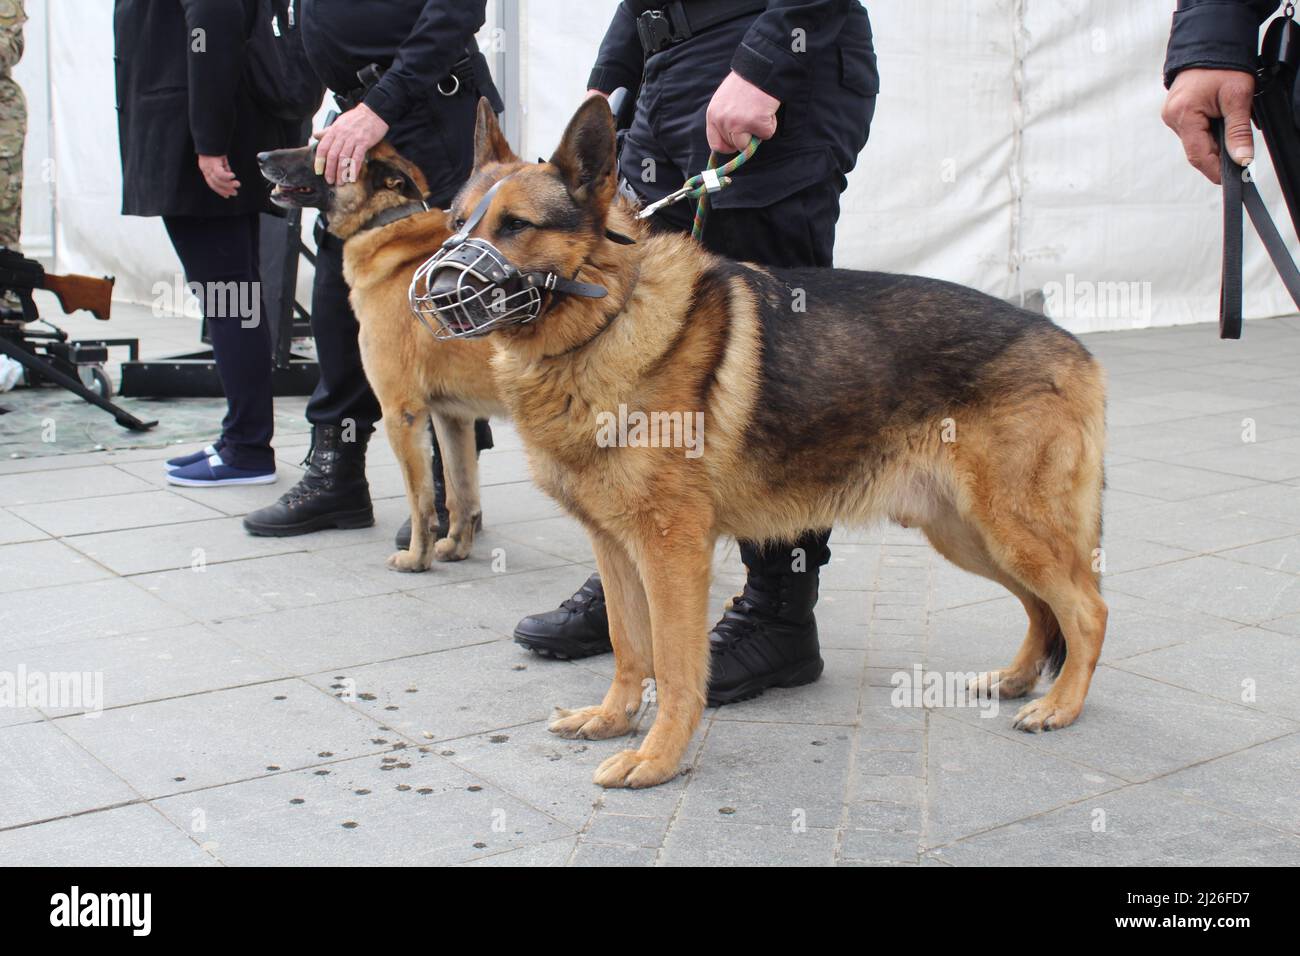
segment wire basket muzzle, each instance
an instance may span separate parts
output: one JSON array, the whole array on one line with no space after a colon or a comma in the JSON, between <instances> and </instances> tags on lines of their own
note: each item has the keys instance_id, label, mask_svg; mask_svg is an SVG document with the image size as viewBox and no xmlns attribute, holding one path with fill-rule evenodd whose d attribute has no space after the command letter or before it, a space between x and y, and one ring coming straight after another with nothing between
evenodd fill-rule
<instances>
[{"instance_id":1,"label":"wire basket muzzle","mask_svg":"<svg viewBox=\"0 0 1300 956\"><path fill-rule=\"evenodd\" d=\"M541 313L542 291L518 272L492 244L482 239L472 238L439 250L417 269L410 286L409 299L412 312L438 339L481 337L501 327L531 322Z\"/></svg>"}]
</instances>

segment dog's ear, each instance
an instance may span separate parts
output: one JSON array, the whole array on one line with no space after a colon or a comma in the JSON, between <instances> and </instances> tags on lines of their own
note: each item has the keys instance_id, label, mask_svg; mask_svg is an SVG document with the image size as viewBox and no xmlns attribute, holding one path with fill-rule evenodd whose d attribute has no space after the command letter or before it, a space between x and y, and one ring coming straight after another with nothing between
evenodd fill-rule
<instances>
[{"instance_id":1,"label":"dog's ear","mask_svg":"<svg viewBox=\"0 0 1300 956\"><path fill-rule=\"evenodd\" d=\"M382 159L370 159L367 164L367 171L370 180L371 194L386 191L396 192L409 200L422 201L423 197L421 189L409 174L394 164Z\"/></svg>"},{"instance_id":2,"label":"dog's ear","mask_svg":"<svg viewBox=\"0 0 1300 956\"><path fill-rule=\"evenodd\" d=\"M476 126L474 140L474 168L477 169L489 163L496 162L505 163L517 161L518 157L513 152L499 125L496 114L487 98L481 97L478 104Z\"/></svg>"},{"instance_id":3,"label":"dog's ear","mask_svg":"<svg viewBox=\"0 0 1300 956\"><path fill-rule=\"evenodd\" d=\"M609 206L617 188L616 139L614 119L604 96L590 96L579 108L571 120L559 146L549 161L559 170L571 196L579 205L588 206L601 213Z\"/></svg>"}]
</instances>

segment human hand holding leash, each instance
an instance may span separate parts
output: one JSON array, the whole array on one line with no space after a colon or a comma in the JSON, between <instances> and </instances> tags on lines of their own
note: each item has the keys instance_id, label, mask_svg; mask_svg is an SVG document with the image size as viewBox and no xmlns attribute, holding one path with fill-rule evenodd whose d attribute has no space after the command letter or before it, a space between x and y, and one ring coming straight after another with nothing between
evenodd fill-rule
<instances>
[{"instance_id":1,"label":"human hand holding leash","mask_svg":"<svg viewBox=\"0 0 1300 956\"><path fill-rule=\"evenodd\" d=\"M318 140L315 163L316 173L323 175L330 185L354 181L368 151L382 140L389 130L389 125L364 103L342 115L327 128L313 133L313 138Z\"/></svg>"},{"instance_id":2,"label":"human hand holding leash","mask_svg":"<svg viewBox=\"0 0 1300 956\"><path fill-rule=\"evenodd\" d=\"M1254 156L1251 117L1255 80L1251 74L1236 70L1190 68L1180 71L1170 89L1162 111L1162 119L1181 139L1189 162L1215 184L1221 184L1221 163L1218 143L1211 127L1211 119L1223 118L1225 126L1225 137L1230 157L1240 165L1250 165Z\"/></svg>"},{"instance_id":3,"label":"human hand holding leash","mask_svg":"<svg viewBox=\"0 0 1300 956\"><path fill-rule=\"evenodd\" d=\"M199 168L209 188L223 198L229 199L236 196L241 185L230 168L227 156L211 156L199 155L197 159Z\"/></svg>"},{"instance_id":4,"label":"human hand holding leash","mask_svg":"<svg viewBox=\"0 0 1300 956\"><path fill-rule=\"evenodd\" d=\"M746 148L752 135L765 142L774 135L777 128L776 111L781 105L779 100L771 96L736 73L732 71L720 85L710 102L706 114L707 139L711 150L724 154L740 152Z\"/></svg>"}]
</instances>

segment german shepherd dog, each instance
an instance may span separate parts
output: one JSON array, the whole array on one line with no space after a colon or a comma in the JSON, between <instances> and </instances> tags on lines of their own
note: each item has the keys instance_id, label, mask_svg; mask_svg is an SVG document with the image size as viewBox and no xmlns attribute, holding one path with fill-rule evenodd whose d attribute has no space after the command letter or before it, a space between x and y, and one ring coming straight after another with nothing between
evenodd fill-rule
<instances>
[{"instance_id":1,"label":"german shepherd dog","mask_svg":"<svg viewBox=\"0 0 1300 956\"><path fill-rule=\"evenodd\" d=\"M593 780L604 787L650 787L674 777L705 706L709 659L707 611L714 544L719 534L760 541L790 540L806 529L886 518L921 528L936 550L959 566L1001 583L1022 601L1029 619L1027 636L1009 667L978 676L974 689L1007 699L1027 695L1045 670L1057 678L1048 693L1020 708L1014 725L1029 732L1068 727L1080 715L1108 621L1096 563L1101 531L1104 427L1104 372L1078 340L1046 319L970 289L932 279L838 269L768 269L711 255L687 237L644 230L617 192L614 126L607 102L596 96L579 107L550 161L527 165L511 152L487 103L479 104L475 170L453 204L454 225L492 247L517 271L603 287L603 296L546 291L536 315L492 328L498 387L524 441L535 479L588 530L607 596L616 675L601 704L558 712L549 730L565 737L606 738L630 733L647 678L655 678L659 712L638 750L621 750L599 765ZM633 447L599 440L608 416L621 407L631 412L704 414L706 443L698 456L653 441ZM443 310L445 335L480 335ZM435 271L429 292L445 293L456 277Z\"/></svg>"},{"instance_id":2,"label":"german shepherd dog","mask_svg":"<svg viewBox=\"0 0 1300 956\"><path fill-rule=\"evenodd\" d=\"M433 561L461 560L469 555L481 513L473 420L505 414L489 366L492 348L485 340L438 341L411 316L407 292L416 267L451 234L444 210L424 210L425 179L418 167L399 156L388 143L372 148L355 182L331 186L314 169L314 146L263 153L259 158L263 176L274 185L272 200L282 207L316 207L328 215L329 231L344 242L344 273L359 326L359 342L365 373L380 403L386 432L401 469L411 512L412 535L409 550L392 553L387 564L398 571L428 571ZM445 538L434 540L436 522L431 455L427 426L431 418L440 447L447 490L448 530Z\"/></svg>"}]
</instances>

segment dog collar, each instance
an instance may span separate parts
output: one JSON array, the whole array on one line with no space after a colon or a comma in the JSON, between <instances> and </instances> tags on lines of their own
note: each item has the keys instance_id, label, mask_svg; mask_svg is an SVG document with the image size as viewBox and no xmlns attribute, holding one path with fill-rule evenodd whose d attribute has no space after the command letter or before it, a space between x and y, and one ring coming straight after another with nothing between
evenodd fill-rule
<instances>
[{"instance_id":1,"label":"dog collar","mask_svg":"<svg viewBox=\"0 0 1300 956\"><path fill-rule=\"evenodd\" d=\"M427 202L423 200L412 200L400 206L383 210L362 224L358 229L358 233L372 229L380 228L416 214L430 210Z\"/></svg>"}]
</instances>

